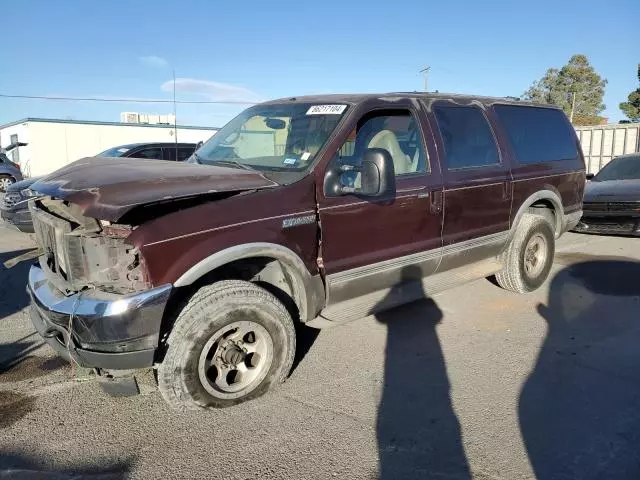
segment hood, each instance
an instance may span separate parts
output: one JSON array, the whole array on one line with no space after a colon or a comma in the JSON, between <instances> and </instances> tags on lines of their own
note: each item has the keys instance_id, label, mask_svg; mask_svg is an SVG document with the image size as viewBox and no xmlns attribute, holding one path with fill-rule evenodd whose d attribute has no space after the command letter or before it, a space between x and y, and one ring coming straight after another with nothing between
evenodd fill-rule
<instances>
[{"instance_id":1,"label":"hood","mask_svg":"<svg viewBox=\"0 0 640 480\"><path fill-rule=\"evenodd\" d=\"M84 215L102 220L117 221L126 213L136 207L169 200L226 192L235 192L274 187L278 185L255 171L178 162L140 159L93 157L79 160L37 181L31 188L37 193L52 196L78 205Z\"/></svg>"},{"instance_id":2,"label":"hood","mask_svg":"<svg viewBox=\"0 0 640 480\"><path fill-rule=\"evenodd\" d=\"M620 180L604 181L600 182L596 181L592 181L588 182L585 188L584 199L585 202L604 202L627 201L640 201L640 179L632 180Z\"/></svg>"}]
</instances>

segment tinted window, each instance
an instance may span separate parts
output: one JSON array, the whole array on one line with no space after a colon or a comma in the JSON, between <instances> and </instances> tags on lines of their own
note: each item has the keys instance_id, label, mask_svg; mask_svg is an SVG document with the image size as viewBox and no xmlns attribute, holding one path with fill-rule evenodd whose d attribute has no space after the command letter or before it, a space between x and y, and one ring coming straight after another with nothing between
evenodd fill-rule
<instances>
[{"instance_id":1,"label":"tinted window","mask_svg":"<svg viewBox=\"0 0 640 480\"><path fill-rule=\"evenodd\" d=\"M500 105L494 108L509 138L518 162L524 164L539 163L577 158L576 136L563 113L555 109Z\"/></svg>"},{"instance_id":2,"label":"tinted window","mask_svg":"<svg viewBox=\"0 0 640 480\"><path fill-rule=\"evenodd\" d=\"M481 110L475 107L436 106L434 110L439 128L444 144L446 163L447 169L455 169L499 164L499 157L495 141L487 121Z\"/></svg>"},{"instance_id":3,"label":"tinted window","mask_svg":"<svg viewBox=\"0 0 640 480\"><path fill-rule=\"evenodd\" d=\"M146 148L138 151L132 154L127 156L135 158L161 159L163 158L162 153L162 149L159 147L149 147L151 148Z\"/></svg>"},{"instance_id":4,"label":"tinted window","mask_svg":"<svg viewBox=\"0 0 640 480\"><path fill-rule=\"evenodd\" d=\"M163 148L164 156L164 160L176 161L176 147L165 147Z\"/></svg>"},{"instance_id":5,"label":"tinted window","mask_svg":"<svg viewBox=\"0 0 640 480\"><path fill-rule=\"evenodd\" d=\"M184 147L167 146L163 147L164 155L164 159L167 160L175 161L176 159L179 161L184 161L193 153L194 149L193 147ZM177 151L177 158L176 157L176 149Z\"/></svg>"},{"instance_id":6,"label":"tinted window","mask_svg":"<svg viewBox=\"0 0 640 480\"><path fill-rule=\"evenodd\" d=\"M109 149L97 154L96 156L105 157L120 157L125 155L125 154L131 149L127 147L116 147Z\"/></svg>"},{"instance_id":7,"label":"tinted window","mask_svg":"<svg viewBox=\"0 0 640 480\"><path fill-rule=\"evenodd\" d=\"M180 147L178 150L178 156L177 160L179 161L183 161L185 160L194 152L195 148L193 147Z\"/></svg>"},{"instance_id":8,"label":"tinted window","mask_svg":"<svg viewBox=\"0 0 640 480\"><path fill-rule=\"evenodd\" d=\"M618 157L609 163L594 177L592 181L628 180L635 179L640 179L640 155L638 156Z\"/></svg>"}]
</instances>

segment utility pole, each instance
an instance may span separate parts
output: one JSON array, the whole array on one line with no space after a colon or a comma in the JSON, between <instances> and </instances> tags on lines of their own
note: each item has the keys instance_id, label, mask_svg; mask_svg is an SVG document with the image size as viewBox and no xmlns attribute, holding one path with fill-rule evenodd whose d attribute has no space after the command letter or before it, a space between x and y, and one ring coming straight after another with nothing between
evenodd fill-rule
<instances>
[{"instance_id":1,"label":"utility pole","mask_svg":"<svg viewBox=\"0 0 640 480\"><path fill-rule=\"evenodd\" d=\"M570 122L573 123L573 119L574 115L575 106L576 92L572 92L572 102L570 114Z\"/></svg>"},{"instance_id":2,"label":"utility pole","mask_svg":"<svg viewBox=\"0 0 640 480\"><path fill-rule=\"evenodd\" d=\"M428 73L431 67L429 66L424 66L426 67L419 71L419 72L424 74L424 91L427 92L428 90Z\"/></svg>"},{"instance_id":3,"label":"utility pole","mask_svg":"<svg viewBox=\"0 0 640 480\"><path fill-rule=\"evenodd\" d=\"M179 157L178 152L178 142L177 121L177 117L176 88L176 84L175 69L172 69L173 83L173 103L174 125L174 133L175 149L176 161Z\"/></svg>"}]
</instances>

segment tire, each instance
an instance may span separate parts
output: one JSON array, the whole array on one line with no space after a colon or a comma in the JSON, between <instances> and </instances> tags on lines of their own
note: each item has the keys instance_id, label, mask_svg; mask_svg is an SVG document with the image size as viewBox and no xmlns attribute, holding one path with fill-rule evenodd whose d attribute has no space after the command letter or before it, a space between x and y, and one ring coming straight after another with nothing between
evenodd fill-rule
<instances>
[{"instance_id":1,"label":"tire","mask_svg":"<svg viewBox=\"0 0 640 480\"><path fill-rule=\"evenodd\" d=\"M15 181L11 176L5 175L0 175L0 192L4 192L8 186L12 185Z\"/></svg>"},{"instance_id":2,"label":"tire","mask_svg":"<svg viewBox=\"0 0 640 480\"><path fill-rule=\"evenodd\" d=\"M292 366L296 347L296 340L294 324L290 315L282 303L268 291L250 282L232 280L219 282L200 288L181 311L167 340L168 347L164 358L158 369L158 385L163 398L173 408L180 411L228 407L260 396L285 380Z\"/></svg>"},{"instance_id":3,"label":"tire","mask_svg":"<svg viewBox=\"0 0 640 480\"><path fill-rule=\"evenodd\" d=\"M550 216L545 214L539 214L532 208L529 213L523 214L514 236L502 257L504 268L495 277L498 284L504 289L519 293L526 293L531 292L539 288L547 278L551 269L555 252L555 238L554 229L551 223ZM540 249L544 249L544 253L540 255ZM536 250L533 245L539 245Z\"/></svg>"}]
</instances>

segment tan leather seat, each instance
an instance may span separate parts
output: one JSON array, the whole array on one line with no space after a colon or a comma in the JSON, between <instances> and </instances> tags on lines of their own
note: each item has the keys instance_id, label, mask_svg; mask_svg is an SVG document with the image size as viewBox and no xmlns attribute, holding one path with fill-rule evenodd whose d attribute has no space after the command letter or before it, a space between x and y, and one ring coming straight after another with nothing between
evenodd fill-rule
<instances>
[{"instance_id":1,"label":"tan leather seat","mask_svg":"<svg viewBox=\"0 0 640 480\"><path fill-rule=\"evenodd\" d=\"M380 130L370 141L367 148L379 148L386 149L392 157L394 164L395 174L400 175L414 171L411 160L403 151L400 146L396 136L391 130Z\"/></svg>"}]
</instances>

